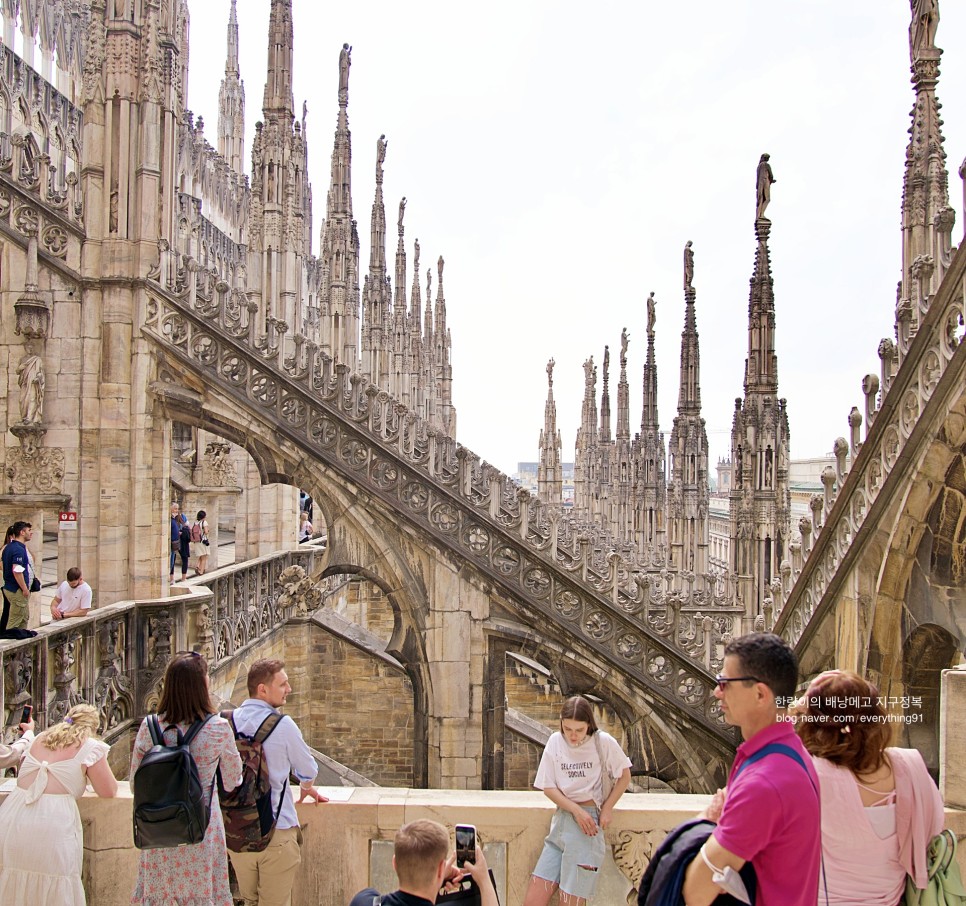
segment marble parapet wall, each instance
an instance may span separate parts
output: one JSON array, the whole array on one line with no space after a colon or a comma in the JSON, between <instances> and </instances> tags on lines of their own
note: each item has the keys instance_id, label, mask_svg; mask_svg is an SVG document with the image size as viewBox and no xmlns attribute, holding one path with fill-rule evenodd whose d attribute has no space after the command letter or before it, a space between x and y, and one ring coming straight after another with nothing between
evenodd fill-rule
<instances>
[{"instance_id":1,"label":"marble parapet wall","mask_svg":"<svg viewBox=\"0 0 966 906\"><path fill-rule=\"evenodd\" d=\"M393 834L403 823L427 817L451 828L457 823L474 823L496 878L501 903L522 903L529 875L539 855L554 806L542 794L534 792L478 792L366 787L342 792L349 799L321 805L297 806L305 844L292 898L293 906L346 903L355 892L372 883L388 892L392 874L388 865ZM614 821L605 834L611 856L605 864L598 895L589 906L622 903L638 882L653 852L669 830L705 807L709 797L694 795L626 794L615 810ZM89 902L104 906L127 906L136 881L138 852L133 845L131 826L132 801L128 786L122 782L118 798L106 801L89 794L79 802L86 839L83 878ZM949 809L945 824L961 838L966 832L966 812ZM966 869L966 853L959 849L960 869Z\"/></svg>"}]
</instances>

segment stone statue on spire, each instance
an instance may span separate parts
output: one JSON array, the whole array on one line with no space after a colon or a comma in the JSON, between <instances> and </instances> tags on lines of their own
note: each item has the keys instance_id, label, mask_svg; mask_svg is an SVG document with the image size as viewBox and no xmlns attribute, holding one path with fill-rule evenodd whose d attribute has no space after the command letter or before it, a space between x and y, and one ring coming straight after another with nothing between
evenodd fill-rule
<instances>
[{"instance_id":1,"label":"stone statue on spire","mask_svg":"<svg viewBox=\"0 0 966 906\"><path fill-rule=\"evenodd\" d=\"M772 184L776 182L772 169L769 163L770 155L764 152L760 159L757 170L757 181L756 195L757 201L756 220L765 219L765 211L770 201L770 189Z\"/></svg>"},{"instance_id":2,"label":"stone statue on spire","mask_svg":"<svg viewBox=\"0 0 966 906\"><path fill-rule=\"evenodd\" d=\"M585 386L589 387L593 381L595 369L592 355L583 363L583 367L585 374Z\"/></svg>"},{"instance_id":3,"label":"stone statue on spire","mask_svg":"<svg viewBox=\"0 0 966 906\"><path fill-rule=\"evenodd\" d=\"M377 172L381 172L384 163L386 158L387 146L387 142L385 134L382 134L377 140Z\"/></svg>"},{"instance_id":4,"label":"stone statue on spire","mask_svg":"<svg viewBox=\"0 0 966 906\"><path fill-rule=\"evenodd\" d=\"M548 378L549 389L552 390L553 386L553 370L555 365L555 361L552 357L548 362L546 367L546 371Z\"/></svg>"},{"instance_id":5,"label":"stone statue on spire","mask_svg":"<svg viewBox=\"0 0 966 906\"><path fill-rule=\"evenodd\" d=\"M940 16L938 5L938 0L911 0L913 18L910 27L910 51L913 61L920 58L925 50L935 50L935 39Z\"/></svg>"},{"instance_id":6,"label":"stone statue on spire","mask_svg":"<svg viewBox=\"0 0 966 906\"><path fill-rule=\"evenodd\" d=\"M444 263L444 259L441 254L438 258L437 267L438 265L438 280L441 285L443 276Z\"/></svg>"},{"instance_id":7,"label":"stone statue on spire","mask_svg":"<svg viewBox=\"0 0 966 906\"><path fill-rule=\"evenodd\" d=\"M692 240L687 240L684 250L684 290L689 292L692 288L692 284L694 273L694 255L692 249Z\"/></svg>"},{"instance_id":8,"label":"stone statue on spire","mask_svg":"<svg viewBox=\"0 0 966 906\"><path fill-rule=\"evenodd\" d=\"M655 292L651 291L647 300L647 326L646 330L648 337L653 338L656 320L656 307Z\"/></svg>"},{"instance_id":9,"label":"stone statue on spire","mask_svg":"<svg viewBox=\"0 0 966 906\"><path fill-rule=\"evenodd\" d=\"M399 205L397 225L399 235L403 236L403 222L405 210L407 202L407 198L405 196L401 198Z\"/></svg>"},{"instance_id":10,"label":"stone statue on spire","mask_svg":"<svg viewBox=\"0 0 966 906\"><path fill-rule=\"evenodd\" d=\"M348 92L348 86L349 72L351 64L351 46L345 43L340 53L339 64L339 93Z\"/></svg>"},{"instance_id":11,"label":"stone statue on spire","mask_svg":"<svg viewBox=\"0 0 966 906\"><path fill-rule=\"evenodd\" d=\"M621 342L620 363L622 368L626 367L627 359L627 351L629 343L629 335L626 327L622 329Z\"/></svg>"}]
</instances>

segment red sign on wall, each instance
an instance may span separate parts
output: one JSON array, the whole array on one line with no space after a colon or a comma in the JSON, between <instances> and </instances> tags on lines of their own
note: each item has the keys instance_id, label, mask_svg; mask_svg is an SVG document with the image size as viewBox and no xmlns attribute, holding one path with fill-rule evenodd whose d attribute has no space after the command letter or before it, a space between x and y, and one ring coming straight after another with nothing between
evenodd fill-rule
<instances>
[{"instance_id":1,"label":"red sign on wall","mask_svg":"<svg viewBox=\"0 0 966 906\"><path fill-rule=\"evenodd\" d=\"M61 511L59 514L59 526L60 530L77 530L77 511Z\"/></svg>"}]
</instances>

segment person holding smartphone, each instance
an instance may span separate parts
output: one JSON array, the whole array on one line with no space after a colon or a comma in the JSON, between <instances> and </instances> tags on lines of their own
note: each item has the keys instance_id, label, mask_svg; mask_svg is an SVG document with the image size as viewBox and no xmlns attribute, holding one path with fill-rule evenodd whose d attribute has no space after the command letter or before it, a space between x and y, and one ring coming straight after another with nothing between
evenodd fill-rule
<instances>
[{"instance_id":1,"label":"person holding smartphone","mask_svg":"<svg viewBox=\"0 0 966 906\"><path fill-rule=\"evenodd\" d=\"M0 743L0 771L17 766L23 758L31 742L34 738L34 722L32 718L32 706L26 705L22 709L20 728L22 735L18 740L8 745Z\"/></svg>"},{"instance_id":2,"label":"person holding smartphone","mask_svg":"<svg viewBox=\"0 0 966 906\"><path fill-rule=\"evenodd\" d=\"M563 704L560 716L560 731L553 733L547 743L533 783L557 806L543 850L531 878L523 906L546 906L558 886L560 906L582 906L594 895L605 854L604 829L611 823L614 807L629 785L631 762L614 738L598 729L590 702L581 696L573 696Z\"/></svg>"},{"instance_id":3,"label":"person holding smartphone","mask_svg":"<svg viewBox=\"0 0 966 906\"><path fill-rule=\"evenodd\" d=\"M397 832L394 839L393 866L399 881L399 889L393 893L381 895L373 888L366 888L353 897L349 906L433 906L440 891L458 884L468 876L472 878L480 893L479 906L498 906L498 901L482 850L477 844L473 861L467 860L461 870L456 865L456 854L451 852L448 832L440 823L426 819L419 819L403 826Z\"/></svg>"}]
</instances>

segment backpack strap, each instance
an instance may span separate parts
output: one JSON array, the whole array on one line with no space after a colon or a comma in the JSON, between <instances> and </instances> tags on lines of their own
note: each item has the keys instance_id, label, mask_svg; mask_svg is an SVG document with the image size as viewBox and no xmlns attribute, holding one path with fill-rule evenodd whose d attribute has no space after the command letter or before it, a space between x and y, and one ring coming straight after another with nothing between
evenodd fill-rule
<instances>
[{"instance_id":1,"label":"backpack strap","mask_svg":"<svg viewBox=\"0 0 966 906\"><path fill-rule=\"evenodd\" d=\"M152 741L155 746L166 746L163 736L163 732L158 718L156 714L148 714L147 721L149 731Z\"/></svg>"},{"instance_id":2,"label":"backpack strap","mask_svg":"<svg viewBox=\"0 0 966 906\"><path fill-rule=\"evenodd\" d=\"M178 744L185 745L189 745L201 730L216 714L211 714L202 720L195 721L184 735ZM179 729L179 737L182 736Z\"/></svg>"},{"instance_id":3,"label":"backpack strap","mask_svg":"<svg viewBox=\"0 0 966 906\"><path fill-rule=\"evenodd\" d=\"M284 716L277 712L272 712L262 722L253 738L253 742L264 743L282 720ZM285 798L288 793L287 782L283 787L280 793L278 806L275 813L273 821L273 826L277 823ZM381 905L381 897L379 902Z\"/></svg>"},{"instance_id":4,"label":"backpack strap","mask_svg":"<svg viewBox=\"0 0 966 906\"><path fill-rule=\"evenodd\" d=\"M238 733L235 724L233 714L234 712L232 708L228 710L224 710L219 713L219 716L228 721L231 727L234 736L237 738Z\"/></svg>"},{"instance_id":5,"label":"backpack strap","mask_svg":"<svg viewBox=\"0 0 966 906\"><path fill-rule=\"evenodd\" d=\"M736 778L749 765L771 754L781 754L797 762L804 771L817 795L819 791L802 757L794 748L782 743L771 743L766 745L745 760L739 768L735 775Z\"/></svg>"},{"instance_id":6,"label":"backpack strap","mask_svg":"<svg viewBox=\"0 0 966 906\"><path fill-rule=\"evenodd\" d=\"M284 716L274 711L266 717L260 725L253 738L253 742L261 744L264 743L276 728Z\"/></svg>"},{"instance_id":7,"label":"backpack strap","mask_svg":"<svg viewBox=\"0 0 966 906\"><path fill-rule=\"evenodd\" d=\"M148 724L153 743L158 746L168 747L163 735L168 729L175 728L177 736L174 745L180 746L185 744L185 738L176 724L170 724L166 727L162 727L159 718L155 713L148 717Z\"/></svg>"},{"instance_id":8,"label":"backpack strap","mask_svg":"<svg viewBox=\"0 0 966 906\"><path fill-rule=\"evenodd\" d=\"M771 754L781 754L798 763L807 776L820 803L821 799L820 792L805 763L799 752L784 743L768 743L744 761L735 774L735 779L745 767ZM828 906L829 900L824 859L824 853L820 850L822 877L822 883L825 895L826 906Z\"/></svg>"}]
</instances>

